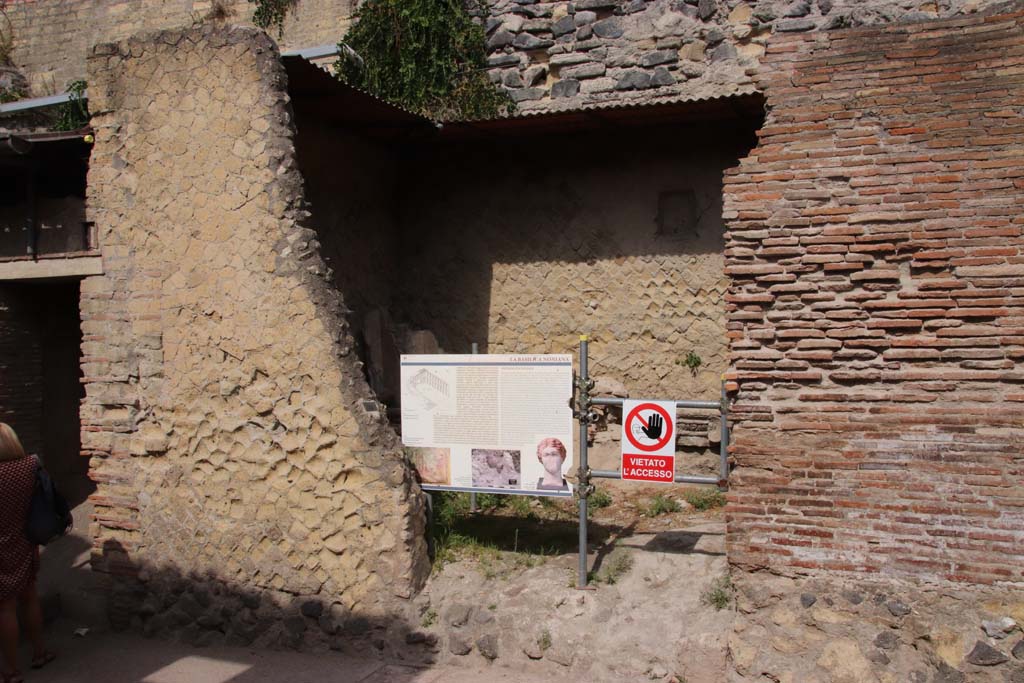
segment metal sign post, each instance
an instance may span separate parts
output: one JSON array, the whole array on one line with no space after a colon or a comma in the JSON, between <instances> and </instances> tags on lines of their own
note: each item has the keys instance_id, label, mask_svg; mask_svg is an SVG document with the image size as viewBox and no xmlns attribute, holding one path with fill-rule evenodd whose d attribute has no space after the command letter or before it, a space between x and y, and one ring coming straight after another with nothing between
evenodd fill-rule
<instances>
[{"instance_id":1,"label":"metal sign post","mask_svg":"<svg viewBox=\"0 0 1024 683\"><path fill-rule=\"evenodd\" d=\"M599 418L592 409L594 405L611 406L623 406L624 398L593 398L590 393L595 383L589 376L588 361L589 337L581 334L579 352L579 375L576 379L577 403L574 415L579 422L579 447L580 459L578 468L579 526L579 561L577 589L586 589L588 581L587 573L588 499L594 488L591 482L592 478L620 479L620 472L612 470L590 470L588 463L588 427ZM720 424L719 477L676 474L672 480L676 483L715 485L722 489L726 487L729 473L728 456L729 433L728 418L728 399L725 382L723 377L719 402L686 400L675 400L677 409L701 409L718 411Z\"/></svg>"},{"instance_id":2,"label":"metal sign post","mask_svg":"<svg viewBox=\"0 0 1024 683\"><path fill-rule=\"evenodd\" d=\"M579 445L580 461L578 465L579 527L579 562L577 587L582 589L587 587L587 548L588 498L593 487L590 483L590 471L588 461L588 427L595 416L591 410L590 390L595 386L588 373L588 336L580 335L579 375L577 379L578 399L577 419L579 420Z\"/></svg>"}]
</instances>

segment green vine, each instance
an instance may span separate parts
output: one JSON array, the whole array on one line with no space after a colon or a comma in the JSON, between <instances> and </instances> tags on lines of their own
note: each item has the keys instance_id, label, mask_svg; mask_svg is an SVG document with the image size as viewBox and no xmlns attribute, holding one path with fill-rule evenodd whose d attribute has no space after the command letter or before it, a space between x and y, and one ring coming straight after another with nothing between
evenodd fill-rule
<instances>
[{"instance_id":1,"label":"green vine","mask_svg":"<svg viewBox=\"0 0 1024 683\"><path fill-rule=\"evenodd\" d=\"M56 118L53 129L57 131L73 131L78 130L88 125L90 121L90 114L85 96L85 92L87 85L84 80L77 80L70 83L66 91L70 97L69 101L59 105L57 109Z\"/></svg>"},{"instance_id":2,"label":"green vine","mask_svg":"<svg viewBox=\"0 0 1024 683\"><path fill-rule=\"evenodd\" d=\"M277 28L279 39L283 34L285 18L298 2L298 0L247 0L251 4L255 4L256 8L253 17L253 21L255 25L265 30L272 26Z\"/></svg>"},{"instance_id":3,"label":"green vine","mask_svg":"<svg viewBox=\"0 0 1024 683\"><path fill-rule=\"evenodd\" d=\"M341 80L436 120L450 120L491 118L511 109L513 105L507 94L491 83L487 76L487 59L484 30L472 17L486 15L487 6L480 0L367 0L355 13L356 20L339 45L341 56L334 67Z\"/></svg>"}]
</instances>

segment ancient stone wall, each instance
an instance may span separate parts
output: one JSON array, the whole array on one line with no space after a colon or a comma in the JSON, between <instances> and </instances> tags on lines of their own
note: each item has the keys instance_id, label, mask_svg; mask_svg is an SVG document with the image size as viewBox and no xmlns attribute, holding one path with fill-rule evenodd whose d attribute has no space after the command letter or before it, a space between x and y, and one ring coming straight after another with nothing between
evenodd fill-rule
<instances>
[{"instance_id":1,"label":"ancient stone wall","mask_svg":"<svg viewBox=\"0 0 1024 683\"><path fill-rule=\"evenodd\" d=\"M1020 485L1024 447L1024 220L1024 159L1020 151L1020 109L1024 96L1024 11L1002 16L963 18L898 27L868 28L779 39L768 46L762 81L770 113L757 148L725 177L730 356L739 385L734 449L737 467L729 499L729 554L735 564L804 570L854 570L983 583L1024 581L1024 493Z\"/></svg>"},{"instance_id":2,"label":"ancient stone wall","mask_svg":"<svg viewBox=\"0 0 1024 683\"><path fill-rule=\"evenodd\" d=\"M327 637L342 623L361 623L386 614L396 595L409 596L426 576L421 499L403 463L397 437L363 403L371 397L356 360L340 294L329 284L314 232L306 227L302 183L296 164L284 71L272 40L254 30L205 27L182 32L165 32L96 47L89 61L95 145L90 168L88 206L102 245L105 274L82 281L83 358L87 396L82 407L83 449L92 456L92 475L97 484L93 567L125 576L111 606L115 625L135 624L153 634L190 624L207 641L286 643Z\"/></svg>"},{"instance_id":3,"label":"ancient stone wall","mask_svg":"<svg viewBox=\"0 0 1024 683\"><path fill-rule=\"evenodd\" d=\"M583 0L551 2L492 0L491 16L487 19L490 77L508 89L520 112L549 111L628 102L638 103L720 96L754 89L754 76L771 36L872 24L918 21L975 12L1007 3L1000 0L721 0Z\"/></svg>"},{"instance_id":4,"label":"ancient stone wall","mask_svg":"<svg viewBox=\"0 0 1024 683\"><path fill-rule=\"evenodd\" d=\"M243 0L65 0L10 0L0 4L10 21L13 38L13 61L29 80L32 96L39 96L63 92L68 83L86 77L86 55L93 45L127 38L142 31L183 27L206 22L218 23L218 8L223 8L224 21L250 25L255 5ZM284 32L279 41L283 50L303 48L336 43L346 31L356 0L301 0L286 20ZM276 27L270 31L277 37Z\"/></svg>"},{"instance_id":5,"label":"ancient stone wall","mask_svg":"<svg viewBox=\"0 0 1024 683\"><path fill-rule=\"evenodd\" d=\"M467 353L476 341L482 353L575 353L580 333L592 335L592 375L621 382L632 396L718 399L721 372L726 368L723 235L721 204L721 175L745 150L742 141L751 131L738 128L674 127L650 133L619 130L612 139L600 132L445 149L418 161L402 184L407 188L402 205L402 295L396 305L403 319L434 332L445 351ZM570 151L536 160L533 151L553 147ZM689 351L701 357L701 365L693 371L682 362Z\"/></svg>"},{"instance_id":6,"label":"ancient stone wall","mask_svg":"<svg viewBox=\"0 0 1024 683\"><path fill-rule=\"evenodd\" d=\"M939 18L975 12L1003 4L1006 0L643 0L490 0L491 14L485 19L492 79L506 87L522 111L564 109L609 102L693 99L753 89L753 76L772 33L804 32L861 25ZM242 0L9 0L4 6L12 25L15 63L29 79L33 96L62 92L69 82L85 76L85 52L96 43L126 38L140 31L187 26L208 21L250 24L254 5ZM301 0L290 13L279 41L284 50L336 43L346 32L358 0Z\"/></svg>"}]
</instances>

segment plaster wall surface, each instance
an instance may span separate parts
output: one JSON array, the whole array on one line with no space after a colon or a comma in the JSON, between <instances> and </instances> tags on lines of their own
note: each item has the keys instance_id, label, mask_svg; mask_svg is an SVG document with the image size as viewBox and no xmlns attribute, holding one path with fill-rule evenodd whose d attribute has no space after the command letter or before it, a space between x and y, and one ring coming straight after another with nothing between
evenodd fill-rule
<instances>
[{"instance_id":1,"label":"plaster wall surface","mask_svg":"<svg viewBox=\"0 0 1024 683\"><path fill-rule=\"evenodd\" d=\"M370 394L353 353L342 296L329 284L314 231L304 226L304 194L296 162L283 67L271 39L256 30L204 27L97 46L89 60L96 142L89 177L89 214L99 233L106 274L82 281L83 344L86 397L82 409L84 452L92 457L92 477L96 480L93 568L122 576L112 603L112 621L157 634L195 621L210 631L208 638L281 645L326 639L341 623L377 618L418 588L426 573L421 499L402 460L396 436L363 404Z\"/></svg>"}]
</instances>

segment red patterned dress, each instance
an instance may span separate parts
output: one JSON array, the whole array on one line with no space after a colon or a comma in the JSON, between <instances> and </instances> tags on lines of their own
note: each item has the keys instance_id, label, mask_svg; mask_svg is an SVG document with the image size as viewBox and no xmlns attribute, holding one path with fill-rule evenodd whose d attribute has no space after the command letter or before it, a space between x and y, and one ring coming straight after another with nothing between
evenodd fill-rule
<instances>
[{"instance_id":1,"label":"red patterned dress","mask_svg":"<svg viewBox=\"0 0 1024 683\"><path fill-rule=\"evenodd\" d=\"M29 506L34 487L36 460L30 456L14 460L0 462L0 602L4 602L19 595L38 573L39 557L38 547L30 543L25 536L25 530Z\"/></svg>"}]
</instances>

